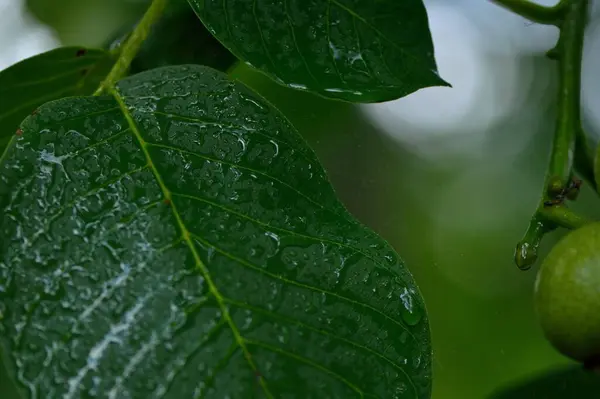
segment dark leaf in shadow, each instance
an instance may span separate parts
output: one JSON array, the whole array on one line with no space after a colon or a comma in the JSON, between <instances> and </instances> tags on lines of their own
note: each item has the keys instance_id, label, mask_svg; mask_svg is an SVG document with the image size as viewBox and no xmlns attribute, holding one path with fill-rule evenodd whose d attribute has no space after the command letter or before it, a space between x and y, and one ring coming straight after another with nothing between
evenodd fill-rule
<instances>
[{"instance_id":1,"label":"dark leaf in shadow","mask_svg":"<svg viewBox=\"0 0 600 399\"><path fill-rule=\"evenodd\" d=\"M587 370L580 366L571 366L565 368L541 373L537 376L519 382L512 386L499 389L490 395L489 399L563 399L567 398L588 399L595 399L600 397L600 375Z\"/></svg>"}]
</instances>

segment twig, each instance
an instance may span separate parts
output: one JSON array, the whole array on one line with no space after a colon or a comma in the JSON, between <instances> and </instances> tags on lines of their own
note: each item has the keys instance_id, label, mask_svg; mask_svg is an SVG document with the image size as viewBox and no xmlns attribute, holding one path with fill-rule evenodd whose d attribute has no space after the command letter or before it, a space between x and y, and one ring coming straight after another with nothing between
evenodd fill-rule
<instances>
[{"instance_id":1,"label":"twig","mask_svg":"<svg viewBox=\"0 0 600 399\"><path fill-rule=\"evenodd\" d=\"M528 0L490 0L493 2L533 22L542 24L557 25L560 23L565 3L564 1L555 6L551 7L543 6L532 2Z\"/></svg>"},{"instance_id":2,"label":"twig","mask_svg":"<svg viewBox=\"0 0 600 399\"><path fill-rule=\"evenodd\" d=\"M556 127L548 171L546 177L542 197L525 235L517 247L515 254L515 261L518 267L524 270L530 268L537 258L537 250L544 234L560 226L574 228L583 223L583 219L569 211L563 203L548 207L555 199L557 181L559 186L566 187L572 177L576 140L582 131L580 117L581 66L585 28L588 12L588 0L564 0L556 6L551 8L534 5L527 1L517 0L495 0L499 4L517 6L522 10L528 7L540 15L558 14L559 18L557 25L560 30L559 40L555 48L549 52L548 56L558 62L559 76L558 109Z\"/></svg>"},{"instance_id":3,"label":"twig","mask_svg":"<svg viewBox=\"0 0 600 399\"><path fill-rule=\"evenodd\" d=\"M114 86L117 81L124 77L132 62L139 50L142 44L147 37L153 24L160 18L168 0L153 0L151 4L142 18L131 33L123 45L119 49L119 56L114 66L95 92L94 95L100 95L106 90Z\"/></svg>"}]
</instances>

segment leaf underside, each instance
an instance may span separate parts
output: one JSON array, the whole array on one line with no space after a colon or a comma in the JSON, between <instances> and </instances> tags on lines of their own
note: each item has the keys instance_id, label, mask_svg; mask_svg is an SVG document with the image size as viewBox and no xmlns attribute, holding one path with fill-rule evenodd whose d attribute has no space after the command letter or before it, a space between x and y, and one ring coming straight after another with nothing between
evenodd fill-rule
<instances>
[{"instance_id":1,"label":"leaf underside","mask_svg":"<svg viewBox=\"0 0 600 399\"><path fill-rule=\"evenodd\" d=\"M314 153L280 113L246 87L209 68L195 65L155 69L122 80L109 96L68 98L48 103L22 123L23 135L9 148L0 169L0 338L13 376L30 397L57 398L101 397L120 398L429 398L431 352L428 325L422 300L409 272L389 245L354 219L338 201Z\"/></svg>"},{"instance_id":2,"label":"leaf underside","mask_svg":"<svg viewBox=\"0 0 600 399\"><path fill-rule=\"evenodd\" d=\"M40 54L24 60L0 72L0 155L16 131L20 123L39 106L49 101L69 96L91 94L112 67L114 60L110 54L102 50L79 47L63 47Z\"/></svg>"},{"instance_id":3,"label":"leaf underside","mask_svg":"<svg viewBox=\"0 0 600 399\"><path fill-rule=\"evenodd\" d=\"M366 103L393 100L407 95L419 89L432 86L449 86L438 76L426 11L421 0L188 0L205 25L233 54L269 75L280 83L296 89L310 91L329 98Z\"/></svg>"}]
</instances>

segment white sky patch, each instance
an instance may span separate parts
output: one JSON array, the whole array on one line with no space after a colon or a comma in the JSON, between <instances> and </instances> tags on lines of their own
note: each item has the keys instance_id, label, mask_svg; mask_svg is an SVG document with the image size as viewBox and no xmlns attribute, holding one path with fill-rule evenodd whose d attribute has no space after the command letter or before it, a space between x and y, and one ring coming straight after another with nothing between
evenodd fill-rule
<instances>
[{"instance_id":1,"label":"white sky patch","mask_svg":"<svg viewBox=\"0 0 600 399\"><path fill-rule=\"evenodd\" d=\"M430 6L428 11L435 50L435 54L441 77L452 84L454 88L436 87L423 89L398 100L377 104L370 104L363 106L367 113L372 116L388 129L396 124L390 120L392 114L411 123L422 127L437 128L441 126L453 125L464 119L464 115L476 98L478 82L482 79L481 58L474 44L475 31L471 28L468 20L453 6L434 5Z\"/></svg>"},{"instance_id":2,"label":"white sky patch","mask_svg":"<svg viewBox=\"0 0 600 399\"><path fill-rule=\"evenodd\" d=\"M481 33L477 39L482 44L488 47L486 51L491 53L511 55L517 52L539 52L544 53L555 45L558 38L558 28L551 26L533 23L526 19L489 1L473 0L461 0L463 11L472 23L480 29ZM535 3L546 6L551 6L557 3L557 0L535 0Z\"/></svg>"},{"instance_id":3,"label":"white sky patch","mask_svg":"<svg viewBox=\"0 0 600 399\"><path fill-rule=\"evenodd\" d=\"M47 27L36 20L27 10L23 0L0 0L0 70L4 69L11 65L31 56L50 50L59 46L60 42L54 33Z\"/></svg>"},{"instance_id":4,"label":"white sky patch","mask_svg":"<svg viewBox=\"0 0 600 399\"><path fill-rule=\"evenodd\" d=\"M370 121L382 132L398 141L403 147L432 160L440 159L440 155L480 158L487 147L495 128L499 127L521 108L527 89L518 86L524 82L523 74L532 72L523 67L522 56L526 54L537 54L545 52L554 46L558 33L555 28L533 24L487 1L475 0L456 0L452 2L437 0L427 0L426 4L438 67L441 76L454 87L434 87L426 88L394 101L360 106ZM512 145L510 154L518 154L528 141L528 134L522 134Z\"/></svg>"},{"instance_id":5,"label":"white sky patch","mask_svg":"<svg viewBox=\"0 0 600 399\"><path fill-rule=\"evenodd\" d=\"M587 29L584 45L584 55L582 69L582 113L585 124L586 132L591 135L597 140L600 136L600 80L597 75L600 70L600 19L594 19Z\"/></svg>"}]
</instances>

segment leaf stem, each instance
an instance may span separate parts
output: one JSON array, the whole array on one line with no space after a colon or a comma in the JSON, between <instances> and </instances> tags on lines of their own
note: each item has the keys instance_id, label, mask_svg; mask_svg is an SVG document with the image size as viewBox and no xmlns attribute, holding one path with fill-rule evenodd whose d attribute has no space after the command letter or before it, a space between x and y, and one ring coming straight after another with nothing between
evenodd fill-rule
<instances>
[{"instance_id":1,"label":"leaf stem","mask_svg":"<svg viewBox=\"0 0 600 399\"><path fill-rule=\"evenodd\" d=\"M124 77L132 62L149 33L152 26L160 17L169 0L152 0L151 4L142 18L131 33L125 42L120 48L119 56L115 64L107 76L94 93L95 96L100 95L108 89L114 86L117 81Z\"/></svg>"},{"instance_id":2,"label":"leaf stem","mask_svg":"<svg viewBox=\"0 0 600 399\"><path fill-rule=\"evenodd\" d=\"M549 167L546 175L543 193L536 211L530 222L529 227L525 235L518 245L515 254L515 261L520 269L527 269L537 260L537 250L544 234L560 226L573 228L580 225L582 219L569 211L564 205L548 207L545 203L554 200L556 181L561 187L566 187L572 177L576 140L582 131L580 117L581 64L582 58L585 26L586 26L589 0L563 0L554 8L560 10L561 17L558 25L560 33L556 47L550 52L549 56L558 62L559 78L558 103L558 113ZM517 0L503 1L505 3L517 3Z\"/></svg>"},{"instance_id":3,"label":"leaf stem","mask_svg":"<svg viewBox=\"0 0 600 399\"><path fill-rule=\"evenodd\" d=\"M559 25L565 6L565 1L561 1L559 4L552 7L543 6L527 0L490 0L493 2L533 22L542 24L555 25Z\"/></svg>"}]
</instances>

